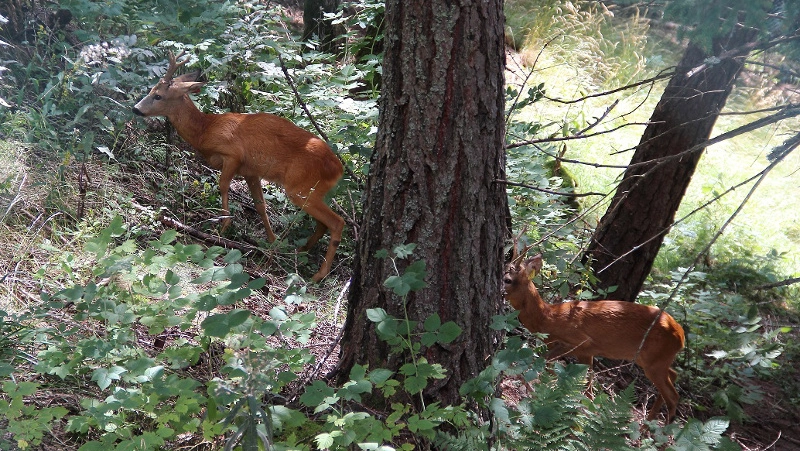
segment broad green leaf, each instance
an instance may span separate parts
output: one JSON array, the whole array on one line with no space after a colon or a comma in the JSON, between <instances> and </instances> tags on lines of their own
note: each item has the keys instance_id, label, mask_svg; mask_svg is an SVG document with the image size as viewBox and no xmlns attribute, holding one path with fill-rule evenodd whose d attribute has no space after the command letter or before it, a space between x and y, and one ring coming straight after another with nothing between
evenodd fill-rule
<instances>
[{"instance_id":1,"label":"broad green leaf","mask_svg":"<svg viewBox=\"0 0 800 451\"><path fill-rule=\"evenodd\" d=\"M413 395L421 392L427 385L427 379L423 377L415 376L408 376L404 381L403 385L405 389L408 393Z\"/></svg>"},{"instance_id":2,"label":"broad green leaf","mask_svg":"<svg viewBox=\"0 0 800 451\"><path fill-rule=\"evenodd\" d=\"M452 321L449 321L441 326L438 337L438 341L443 344L447 344L452 342L462 333L462 328Z\"/></svg>"},{"instance_id":3,"label":"broad green leaf","mask_svg":"<svg viewBox=\"0 0 800 451\"><path fill-rule=\"evenodd\" d=\"M406 296L411 290L411 285L401 276L390 276L385 280L384 285L388 288L392 289L395 294L401 297Z\"/></svg>"},{"instance_id":4,"label":"broad green leaf","mask_svg":"<svg viewBox=\"0 0 800 451\"><path fill-rule=\"evenodd\" d=\"M164 245L167 245L171 243L176 240L177 235L177 231L175 230L170 230L172 229L164 231L159 239L160 243Z\"/></svg>"},{"instance_id":5,"label":"broad green leaf","mask_svg":"<svg viewBox=\"0 0 800 451\"><path fill-rule=\"evenodd\" d=\"M231 327L235 327L240 325L244 323L250 316L250 311L242 309L237 309L227 313L229 319L229 323Z\"/></svg>"},{"instance_id":6,"label":"broad green leaf","mask_svg":"<svg viewBox=\"0 0 800 451\"><path fill-rule=\"evenodd\" d=\"M430 316L423 322L424 330L428 332L432 332L438 330L442 323L438 313L434 313L434 314Z\"/></svg>"},{"instance_id":7,"label":"broad green leaf","mask_svg":"<svg viewBox=\"0 0 800 451\"><path fill-rule=\"evenodd\" d=\"M393 373L390 369L379 368L370 372L368 377L370 381L377 385L379 385L383 383L391 377L392 377Z\"/></svg>"},{"instance_id":8,"label":"broad green leaf","mask_svg":"<svg viewBox=\"0 0 800 451\"><path fill-rule=\"evenodd\" d=\"M305 392L300 397L300 402L307 407L317 407L328 397L334 396L336 390L326 385L323 381L316 380L309 386L307 386Z\"/></svg>"},{"instance_id":9,"label":"broad green leaf","mask_svg":"<svg viewBox=\"0 0 800 451\"><path fill-rule=\"evenodd\" d=\"M366 314L368 319L373 322L379 322L383 321L389 317L389 316L385 310L381 308L374 308L372 309L367 309Z\"/></svg>"},{"instance_id":10,"label":"broad green leaf","mask_svg":"<svg viewBox=\"0 0 800 451\"><path fill-rule=\"evenodd\" d=\"M231 328L228 315L225 313L221 314L217 314L209 316L201 323L201 327L204 331L206 335L221 338L226 336L230 332Z\"/></svg>"},{"instance_id":11,"label":"broad green leaf","mask_svg":"<svg viewBox=\"0 0 800 451\"><path fill-rule=\"evenodd\" d=\"M113 366L110 368L97 368L93 373L91 380L97 382L97 385L102 389L108 388L114 380L119 380L122 374L128 371L124 368L119 366Z\"/></svg>"},{"instance_id":12,"label":"broad green leaf","mask_svg":"<svg viewBox=\"0 0 800 451\"><path fill-rule=\"evenodd\" d=\"M393 253L399 258L404 259L412 255L413 251L418 246L414 243L408 243L410 244L400 245L397 246L393 249Z\"/></svg>"},{"instance_id":13,"label":"broad green leaf","mask_svg":"<svg viewBox=\"0 0 800 451\"><path fill-rule=\"evenodd\" d=\"M315 441L319 449L328 449L333 446L334 442L334 437L329 433L322 433L315 436Z\"/></svg>"}]
</instances>

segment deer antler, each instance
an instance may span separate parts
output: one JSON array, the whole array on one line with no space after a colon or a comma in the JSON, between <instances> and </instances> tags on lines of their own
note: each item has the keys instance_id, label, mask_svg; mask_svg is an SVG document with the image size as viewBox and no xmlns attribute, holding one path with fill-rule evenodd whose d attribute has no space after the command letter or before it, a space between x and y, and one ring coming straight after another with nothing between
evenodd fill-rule
<instances>
[{"instance_id":1,"label":"deer antler","mask_svg":"<svg viewBox=\"0 0 800 451\"><path fill-rule=\"evenodd\" d=\"M184 65L189 61L189 57L179 62L177 60L185 55L186 51L184 49L177 57L169 50L169 65L167 70L163 78L164 82L169 83L172 79L175 72L178 68Z\"/></svg>"},{"instance_id":2,"label":"deer antler","mask_svg":"<svg viewBox=\"0 0 800 451\"><path fill-rule=\"evenodd\" d=\"M511 263L514 265L518 265L533 246L533 244L527 246L520 252L518 252L517 247L519 239L526 233L527 229L527 225L525 225L518 235L513 238L512 252Z\"/></svg>"}]
</instances>

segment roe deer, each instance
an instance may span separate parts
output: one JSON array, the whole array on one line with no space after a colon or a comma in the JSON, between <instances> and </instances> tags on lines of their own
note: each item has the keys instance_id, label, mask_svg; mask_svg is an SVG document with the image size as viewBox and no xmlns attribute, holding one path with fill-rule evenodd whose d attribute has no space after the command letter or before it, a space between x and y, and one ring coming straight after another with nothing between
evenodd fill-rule
<instances>
[{"instance_id":1,"label":"roe deer","mask_svg":"<svg viewBox=\"0 0 800 451\"><path fill-rule=\"evenodd\" d=\"M657 308L629 302L609 300L593 301L574 301L551 305L543 301L531 279L542 267L542 255L537 255L524 261L516 257L505 269L503 279L504 296L519 313L519 321L531 332L547 334L545 341L548 348L547 359L570 355L576 357L579 363L588 365L590 372L595 355L612 359L632 360L643 369L646 376L657 388L659 395L647 416L647 420L655 419L665 401L668 411L666 422L670 422L675 415L679 397L674 385L677 374L671 367L676 355L684 346L684 331L671 315Z\"/></svg>"},{"instance_id":2,"label":"roe deer","mask_svg":"<svg viewBox=\"0 0 800 451\"><path fill-rule=\"evenodd\" d=\"M224 214L229 217L228 194L233 177L240 174L245 179L265 228L269 242L276 241L268 219L261 183L261 179L281 185L292 202L313 217L317 223L315 231L300 251L309 250L329 229L331 238L324 261L313 279L317 283L330 272L333 259L342 236L345 221L325 203L324 196L337 184L343 173L342 163L323 140L283 118L267 113L241 114L237 113L209 114L202 113L189 97L188 93L196 93L205 83L196 81L200 71L173 78L175 71L187 62L188 58L178 62L185 52L176 57L170 52L168 69L163 77L142 100L133 107L133 113L142 116L166 116L180 136L200 153L211 167L220 171L219 184ZM222 232L229 226L231 219L227 216L222 222Z\"/></svg>"}]
</instances>

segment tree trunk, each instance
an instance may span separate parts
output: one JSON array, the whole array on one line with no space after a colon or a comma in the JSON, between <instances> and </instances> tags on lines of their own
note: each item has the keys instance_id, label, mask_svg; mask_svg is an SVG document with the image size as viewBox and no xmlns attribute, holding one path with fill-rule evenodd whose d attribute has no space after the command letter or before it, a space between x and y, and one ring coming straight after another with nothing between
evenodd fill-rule
<instances>
[{"instance_id":1,"label":"tree trunk","mask_svg":"<svg viewBox=\"0 0 800 451\"><path fill-rule=\"evenodd\" d=\"M599 280L597 286L602 289L618 286L610 296L619 300L634 301L651 269L664 237L674 221L674 217L704 149L690 153L684 151L707 140L743 65L747 51L731 57L725 57L717 64L711 64L690 76L689 71L702 66L708 55L696 45L690 44L662 96L638 145L628 168L607 211L599 223L586 253ZM715 42L714 51L717 56L726 50L739 48L751 42L756 36L752 30L738 29L728 40Z\"/></svg>"},{"instance_id":2,"label":"tree trunk","mask_svg":"<svg viewBox=\"0 0 800 451\"><path fill-rule=\"evenodd\" d=\"M458 387L484 369L499 340L497 333L488 328L492 317L501 309L502 246L507 233L506 225L507 200L504 186L493 181L504 178L504 78L503 17L501 1L456 3L439 0L389 0L386 5L385 48L379 126L366 189L361 237L358 247L344 333L338 379L344 382L353 364L368 364L370 368L398 369L408 356L388 355L388 346L377 338L374 326L364 315L368 308L382 307L395 317L404 318L403 302L382 284L396 272L391 260L376 258L375 252L414 242L418 246L410 259L396 261L401 274L412 261L423 260L427 263L426 288L407 295L407 313L410 320L422 321L437 312L443 322L454 321L464 330L455 342L421 349L429 363L440 363L447 371L447 378L432 382L424 392L426 398L448 405L460 402Z\"/></svg>"}]
</instances>

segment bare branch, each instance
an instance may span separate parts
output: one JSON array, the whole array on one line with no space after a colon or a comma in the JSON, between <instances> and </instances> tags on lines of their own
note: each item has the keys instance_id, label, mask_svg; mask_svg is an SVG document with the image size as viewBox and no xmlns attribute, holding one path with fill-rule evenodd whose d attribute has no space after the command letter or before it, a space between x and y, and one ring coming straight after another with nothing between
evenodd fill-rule
<instances>
[{"instance_id":1,"label":"bare branch","mask_svg":"<svg viewBox=\"0 0 800 451\"><path fill-rule=\"evenodd\" d=\"M761 285L754 287L754 289L758 290L762 290L776 288L790 285L800 283L800 277L796 278L792 278L786 279L782 281Z\"/></svg>"},{"instance_id":2,"label":"bare branch","mask_svg":"<svg viewBox=\"0 0 800 451\"><path fill-rule=\"evenodd\" d=\"M551 101L564 104L572 104L581 102L593 98L601 97L609 95L644 85L653 83L660 80L672 77L674 68L669 68L663 70L655 76L647 79L611 90L593 94L571 100L565 100L553 98L545 96L545 98Z\"/></svg>"},{"instance_id":3,"label":"bare branch","mask_svg":"<svg viewBox=\"0 0 800 451\"><path fill-rule=\"evenodd\" d=\"M569 197L575 198L591 196L605 196L608 194L595 192L579 193L559 192L521 183L500 179L496 179L492 182L498 183L502 183L508 186L515 186L522 187L541 192L548 194Z\"/></svg>"},{"instance_id":4,"label":"bare branch","mask_svg":"<svg viewBox=\"0 0 800 451\"><path fill-rule=\"evenodd\" d=\"M506 144L506 150L524 146L552 142L557 142L570 141L580 139L584 139L608 134L626 127L640 125L646 126L651 124L647 123L631 122L606 130L589 134L579 135L574 135L563 137L554 137L535 139L514 143Z\"/></svg>"}]
</instances>

